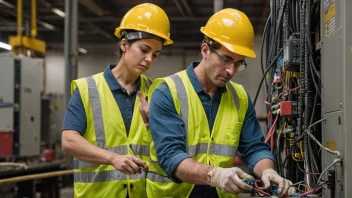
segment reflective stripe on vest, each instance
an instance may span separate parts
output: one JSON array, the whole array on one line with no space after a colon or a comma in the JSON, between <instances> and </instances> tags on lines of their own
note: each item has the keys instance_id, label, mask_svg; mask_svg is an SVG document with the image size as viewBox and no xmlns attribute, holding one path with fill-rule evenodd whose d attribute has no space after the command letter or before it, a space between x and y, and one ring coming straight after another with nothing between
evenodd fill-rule
<instances>
[{"instance_id":1,"label":"reflective stripe on vest","mask_svg":"<svg viewBox=\"0 0 352 198\"><path fill-rule=\"evenodd\" d=\"M92 111L95 130L96 137L97 147L122 155L124 155L127 153L128 145L117 146L109 148L106 147L106 140L102 115L101 102L99 94L96 86L95 79L91 76L86 78L88 85L88 89L89 97L91 104ZM119 180L126 180L127 176L123 173L117 170L108 170L110 171L92 172L74 172L74 182L99 182ZM143 145L133 144L132 147L136 155L149 156L150 152L150 145ZM88 168L98 168L101 164L90 163L79 160L73 160L73 169ZM140 179L145 177L144 173L140 174L134 175L129 176L130 179ZM149 88L152 82L148 77L144 82L147 88Z\"/></svg>"},{"instance_id":2,"label":"reflective stripe on vest","mask_svg":"<svg viewBox=\"0 0 352 198\"><path fill-rule=\"evenodd\" d=\"M189 107L187 93L184 85L182 82L182 81L178 75L174 74L169 77L174 81L176 88L177 92L177 96L181 106L180 113L181 119L183 120L185 127L184 126L185 131L186 145L188 141L188 113ZM186 146L186 151L188 154L188 146Z\"/></svg>"},{"instance_id":3,"label":"reflective stripe on vest","mask_svg":"<svg viewBox=\"0 0 352 198\"><path fill-rule=\"evenodd\" d=\"M95 182L103 182L119 180L127 180L127 175L117 170L107 170L109 171L93 172L74 172L74 182L80 182L84 183ZM129 175L130 179L141 179L145 177L145 174L143 173L135 175L131 176L130 177Z\"/></svg>"},{"instance_id":4,"label":"reflective stripe on vest","mask_svg":"<svg viewBox=\"0 0 352 198\"><path fill-rule=\"evenodd\" d=\"M106 149L106 143L104 127L102 115L101 103L99 94L98 93L96 85L94 78L91 76L86 78L88 84L88 88L89 96L91 104L93 116L95 130L96 136L97 147Z\"/></svg>"},{"instance_id":5,"label":"reflective stripe on vest","mask_svg":"<svg viewBox=\"0 0 352 198\"><path fill-rule=\"evenodd\" d=\"M209 154L221 156L232 157L236 155L238 146L232 146L219 144L215 144L211 143L208 155ZM189 150L188 154L192 157L193 157L199 154L207 154L207 151L208 143L198 143L200 144L188 146Z\"/></svg>"}]
</instances>

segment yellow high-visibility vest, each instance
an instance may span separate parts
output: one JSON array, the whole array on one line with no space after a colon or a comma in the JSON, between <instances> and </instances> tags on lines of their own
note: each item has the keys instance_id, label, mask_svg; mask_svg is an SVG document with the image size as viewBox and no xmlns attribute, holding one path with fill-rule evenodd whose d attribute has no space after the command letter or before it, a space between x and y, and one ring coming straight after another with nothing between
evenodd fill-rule
<instances>
[{"instance_id":1,"label":"yellow high-visibility vest","mask_svg":"<svg viewBox=\"0 0 352 198\"><path fill-rule=\"evenodd\" d=\"M226 90L222 95L221 100L213 128L211 134L210 132L207 117L198 95L195 91L189 78L185 70L168 77L155 80L152 85L149 91L149 98L153 99L151 97L154 90L159 84L165 82L170 90L175 106L177 112L184 122L187 141L187 153L197 162L214 166L226 168L233 167L234 159L236 155L238 146L243 123L245 118L248 106L248 96L244 89L241 85L231 82L227 83ZM179 184L173 182L168 178L163 177L156 174L149 173L147 180L147 195L154 198L163 197L187 197L191 194L194 184L189 184L184 182ZM151 160L150 169L164 175L167 175L158 164L154 143L152 141L150 154ZM217 188L219 197L239 197L227 193Z\"/></svg>"},{"instance_id":2,"label":"yellow high-visibility vest","mask_svg":"<svg viewBox=\"0 0 352 198\"><path fill-rule=\"evenodd\" d=\"M104 77L103 72L89 77L76 80L71 83L71 95L78 86L87 119L86 131L83 137L91 143L106 150L114 152L121 155L130 154L134 155L129 147L130 143L137 156L141 159L149 163L150 133L146 128L140 113L139 108L140 101L136 97L129 135L127 135L122 115L114 97ZM101 197L108 198L125 197L129 192L129 198L135 198L146 197L145 178L145 173L129 176L117 170L110 165L93 164L74 159L74 197L94 198ZM147 77L142 75L140 90L144 95L147 95L149 87L152 82Z\"/></svg>"}]
</instances>

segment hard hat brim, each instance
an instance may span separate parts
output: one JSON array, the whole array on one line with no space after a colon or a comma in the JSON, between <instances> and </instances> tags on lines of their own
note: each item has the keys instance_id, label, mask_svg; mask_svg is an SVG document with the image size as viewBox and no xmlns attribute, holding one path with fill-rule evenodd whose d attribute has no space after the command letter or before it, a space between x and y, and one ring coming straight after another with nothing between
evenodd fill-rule
<instances>
[{"instance_id":1,"label":"hard hat brim","mask_svg":"<svg viewBox=\"0 0 352 198\"><path fill-rule=\"evenodd\" d=\"M173 41L167 37L167 36L155 31L151 32L141 30L132 28L131 29L125 28L121 28L119 27L115 29L115 33L114 33L116 37L119 37L120 36L120 32L123 30L131 30L144 32L152 34L161 38L165 40L164 41L163 45L168 45L173 44Z\"/></svg>"}]
</instances>

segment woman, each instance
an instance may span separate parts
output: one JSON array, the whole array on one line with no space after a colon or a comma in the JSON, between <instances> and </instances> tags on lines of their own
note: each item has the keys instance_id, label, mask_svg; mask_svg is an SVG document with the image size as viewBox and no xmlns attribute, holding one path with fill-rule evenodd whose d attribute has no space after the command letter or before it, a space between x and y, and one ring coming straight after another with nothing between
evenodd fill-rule
<instances>
[{"instance_id":1,"label":"woman","mask_svg":"<svg viewBox=\"0 0 352 198\"><path fill-rule=\"evenodd\" d=\"M160 54L162 46L174 43L170 38L170 25L166 13L159 7L153 4L146 3L135 6L127 12L121 22L120 27L116 28L115 34L120 41L120 59L116 65L109 65L104 72L85 78L74 80L71 85L72 97L70 101L63 125L62 140L62 147L64 151L74 156L74 193L76 197L146 197L145 184L145 174L140 170L149 168L145 162L149 162L149 143L151 139L138 108L140 101L136 98L137 92L147 95L148 89L151 82L143 73L150 68Z\"/></svg>"}]
</instances>

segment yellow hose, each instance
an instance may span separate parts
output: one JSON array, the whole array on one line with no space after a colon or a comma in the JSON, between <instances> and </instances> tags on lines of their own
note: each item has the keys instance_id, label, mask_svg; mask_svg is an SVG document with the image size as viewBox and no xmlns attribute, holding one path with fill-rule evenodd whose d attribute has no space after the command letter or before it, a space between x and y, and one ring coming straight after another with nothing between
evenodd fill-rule
<instances>
[{"instance_id":1,"label":"yellow hose","mask_svg":"<svg viewBox=\"0 0 352 198\"><path fill-rule=\"evenodd\" d=\"M21 176L11 178L3 179L0 180L0 184L13 183L25 181L32 180L42 179L52 177L67 175L73 174L74 170L65 170L63 171L57 171L45 173L36 174Z\"/></svg>"}]
</instances>

